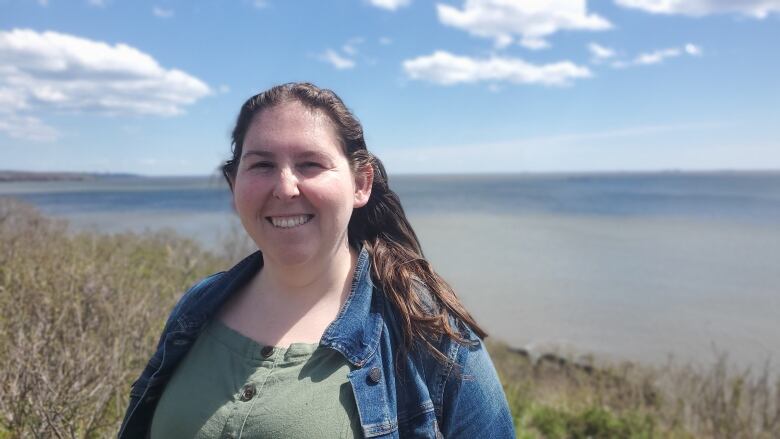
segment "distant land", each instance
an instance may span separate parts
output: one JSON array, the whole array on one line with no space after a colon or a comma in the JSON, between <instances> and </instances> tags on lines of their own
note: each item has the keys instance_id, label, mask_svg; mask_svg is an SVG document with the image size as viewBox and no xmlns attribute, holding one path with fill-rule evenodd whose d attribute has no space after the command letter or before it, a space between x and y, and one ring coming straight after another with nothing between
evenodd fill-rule
<instances>
[{"instance_id":1,"label":"distant land","mask_svg":"<svg viewBox=\"0 0 780 439\"><path fill-rule=\"evenodd\" d=\"M491 173L399 173L390 175L408 178L424 177L429 178L440 178L461 177L467 179L502 176L523 176L536 177L540 176L597 178L647 175L651 176L658 175L776 175L780 173L780 169L765 169L743 170L723 169L701 170L669 169L659 170L622 170L562 171L530 172L526 171ZM53 171L0 170L0 183L13 182L83 181L145 179L209 178L216 176L221 179L221 174L185 175L149 175L129 173L95 172Z\"/></svg>"},{"instance_id":2,"label":"distant land","mask_svg":"<svg viewBox=\"0 0 780 439\"><path fill-rule=\"evenodd\" d=\"M46 172L24 171L18 171L0 170L0 182L38 181L85 181L105 179L126 178L132 178L136 177L140 178L140 176L133 174L107 173L64 172Z\"/></svg>"}]
</instances>

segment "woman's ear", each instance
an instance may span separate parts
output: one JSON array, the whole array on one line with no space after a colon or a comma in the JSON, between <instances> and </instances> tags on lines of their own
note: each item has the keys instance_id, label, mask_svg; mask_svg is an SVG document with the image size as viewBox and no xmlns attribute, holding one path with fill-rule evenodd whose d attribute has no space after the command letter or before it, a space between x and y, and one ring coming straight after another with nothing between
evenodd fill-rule
<instances>
[{"instance_id":1,"label":"woman's ear","mask_svg":"<svg viewBox=\"0 0 780 439\"><path fill-rule=\"evenodd\" d=\"M372 185L373 184L374 174L373 166L369 164L356 171L355 179L354 208L359 208L365 206L370 198Z\"/></svg>"}]
</instances>

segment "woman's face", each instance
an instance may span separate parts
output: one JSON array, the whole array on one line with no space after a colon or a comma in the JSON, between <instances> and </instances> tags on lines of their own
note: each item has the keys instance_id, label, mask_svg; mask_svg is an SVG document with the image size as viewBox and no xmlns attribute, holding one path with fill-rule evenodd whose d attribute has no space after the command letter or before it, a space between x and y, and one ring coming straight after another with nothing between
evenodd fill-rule
<instances>
[{"instance_id":1,"label":"woman's face","mask_svg":"<svg viewBox=\"0 0 780 439\"><path fill-rule=\"evenodd\" d=\"M324 260L335 255L337 250L347 246L347 228L353 209L365 205L370 195L371 177L361 172L354 174L338 140L336 132L329 118L320 111L307 108L294 100L266 109L256 114L246 134L233 187L235 206L244 228L262 251L265 259L283 265L295 265Z\"/></svg>"}]
</instances>

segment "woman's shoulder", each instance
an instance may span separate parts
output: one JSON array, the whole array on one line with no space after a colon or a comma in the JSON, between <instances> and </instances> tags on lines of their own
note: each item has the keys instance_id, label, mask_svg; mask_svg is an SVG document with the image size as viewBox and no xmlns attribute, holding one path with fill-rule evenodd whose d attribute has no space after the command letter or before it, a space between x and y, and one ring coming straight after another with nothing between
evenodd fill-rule
<instances>
[{"instance_id":1,"label":"woman's shoulder","mask_svg":"<svg viewBox=\"0 0 780 439\"><path fill-rule=\"evenodd\" d=\"M262 256L259 251L248 256L228 270L215 273L205 277L194 283L181 297L171 313L171 317L186 313L211 314L215 311L213 308L253 277L262 265Z\"/></svg>"},{"instance_id":2,"label":"woman's shoulder","mask_svg":"<svg viewBox=\"0 0 780 439\"><path fill-rule=\"evenodd\" d=\"M197 312L197 304L202 302L202 300L207 294L210 289L210 287L226 276L227 272L222 271L207 276L197 281L184 292L178 300L171 311L167 319L163 333L163 338L165 333L171 330L171 326L173 322L180 321L181 317L187 314L192 314Z\"/></svg>"},{"instance_id":3,"label":"woman's shoulder","mask_svg":"<svg viewBox=\"0 0 780 439\"><path fill-rule=\"evenodd\" d=\"M189 304L195 302L207 292L210 286L226 275L226 271L222 271L207 276L199 280L186 290L179 300L172 313L186 309Z\"/></svg>"}]
</instances>

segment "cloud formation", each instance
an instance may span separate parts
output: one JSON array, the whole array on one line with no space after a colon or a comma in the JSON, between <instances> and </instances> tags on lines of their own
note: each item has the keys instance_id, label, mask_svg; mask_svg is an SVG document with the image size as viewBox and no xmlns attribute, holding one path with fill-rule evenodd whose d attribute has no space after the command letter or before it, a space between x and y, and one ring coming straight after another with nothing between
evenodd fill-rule
<instances>
[{"instance_id":1,"label":"cloud formation","mask_svg":"<svg viewBox=\"0 0 780 439\"><path fill-rule=\"evenodd\" d=\"M676 14L692 16L701 16L722 13L736 13L759 19L765 19L770 13L780 13L780 0L615 0L616 4L624 7L637 9L656 14Z\"/></svg>"},{"instance_id":2,"label":"cloud formation","mask_svg":"<svg viewBox=\"0 0 780 439\"><path fill-rule=\"evenodd\" d=\"M637 55L632 61L616 61L612 63L612 66L616 68L624 68L634 66L659 64L668 58L673 58L685 54L692 56L699 56L702 54L702 50L699 46L689 43L680 48L671 48L661 49Z\"/></svg>"},{"instance_id":3,"label":"cloud formation","mask_svg":"<svg viewBox=\"0 0 780 439\"><path fill-rule=\"evenodd\" d=\"M44 123L38 118L31 116L21 116L8 111L0 110L0 132L4 133L12 138L29 140L41 142L49 142L57 140L60 136L59 131L52 127Z\"/></svg>"},{"instance_id":4,"label":"cloud formation","mask_svg":"<svg viewBox=\"0 0 780 439\"><path fill-rule=\"evenodd\" d=\"M586 0L466 0L462 10L446 4L437 4L438 17L443 24L464 30L475 36L493 39L497 47L505 47L512 43L519 37L519 43L524 47L535 50L549 47L550 45L546 38L561 30L580 30L597 31L609 29L613 26L608 20L596 14L588 14Z\"/></svg>"},{"instance_id":5,"label":"cloud formation","mask_svg":"<svg viewBox=\"0 0 780 439\"><path fill-rule=\"evenodd\" d=\"M702 50L699 46L689 43L684 46L684 48L685 52L690 55L696 56L700 56L702 54Z\"/></svg>"},{"instance_id":6,"label":"cloud formation","mask_svg":"<svg viewBox=\"0 0 780 439\"><path fill-rule=\"evenodd\" d=\"M369 3L376 7L392 11L394 11L402 7L406 6L410 4L411 0L369 0Z\"/></svg>"},{"instance_id":7,"label":"cloud formation","mask_svg":"<svg viewBox=\"0 0 780 439\"><path fill-rule=\"evenodd\" d=\"M185 106L193 103L212 92L208 85L199 79L180 70L163 68L153 57L133 47L121 43L114 45L56 32L39 32L22 28L9 31L0 31L0 100L5 113L13 111L16 117L24 118L21 112L53 111L78 112L84 111L105 114L175 115L183 112ZM26 125L35 124L28 117Z\"/></svg>"},{"instance_id":8,"label":"cloud formation","mask_svg":"<svg viewBox=\"0 0 780 439\"><path fill-rule=\"evenodd\" d=\"M358 46L364 42L364 38L360 37L355 37L350 39L342 45L342 51L346 54L353 57L357 55L358 51Z\"/></svg>"},{"instance_id":9,"label":"cloud formation","mask_svg":"<svg viewBox=\"0 0 780 439\"><path fill-rule=\"evenodd\" d=\"M173 16L175 12L171 9L166 9L156 6L154 6L152 10L154 16L161 18L169 18Z\"/></svg>"},{"instance_id":10,"label":"cloud formation","mask_svg":"<svg viewBox=\"0 0 780 439\"><path fill-rule=\"evenodd\" d=\"M332 49L328 49L318 57L319 59L330 64L335 68L341 70L351 69L355 67L355 61L346 57L341 55Z\"/></svg>"},{"instance_id":11,"label":"cloud formation","mask_svg":"<svg viewBox=\"0 0 780 439\"><path fill-rule=\"evenodd\" d=\"M598 63L610 58L613 58L616 54L614 50L610 48L592 42L587 46L592 56L591 60L595 63Z\"/></svg>"},{"instance_id":12,"label":"cloud formation","mask_svg":"<svg viewBox=\"0 0 780 439\"><path fill-rule=\"evenodd\" d=\"M465 83L488 82L506 82L518 84L536 84L550 86L562 86L569 85L574 79L588 78L593 76L587 67L579 66L569 61L565 61L541 65L532 64L518 58L503 57L493 56L489 58L481 59L454 55L445 51L437 51L430 55L407 60L403 62L403 68L409 78L416 80L422 80L441 85L451 85Z\"/></svg>"}]
</instances>

